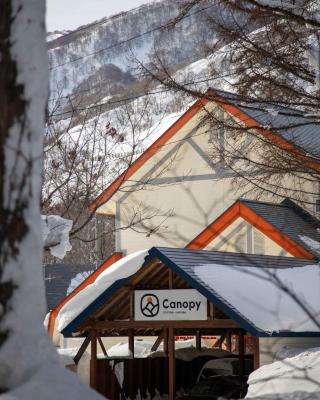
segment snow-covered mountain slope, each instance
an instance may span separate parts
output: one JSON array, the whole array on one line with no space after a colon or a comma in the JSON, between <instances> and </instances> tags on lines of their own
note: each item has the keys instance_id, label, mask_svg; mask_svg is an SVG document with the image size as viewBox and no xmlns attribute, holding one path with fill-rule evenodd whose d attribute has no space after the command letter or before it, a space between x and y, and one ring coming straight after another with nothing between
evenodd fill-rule
<instances>
[{"instance_id":1,"label":"snow-covered mountain slope","mask_svg":"<svg viewBox=\"0 0 320 400\"><path fill-rule=\"evenodd\" d=\"M208 29L207 24L208 15L214 17L219 14L217 6L213 7L211 2L203 2L200 8L193 11L172 29L161 29L165 24L176 16L183 1L159 0L139 7L130 11L100 20L59 37L60 32L55 32L48 39L51 97L55 97L94 86L110 86L110 74L114 73L118 78L122 75L120 82L127 85L138 79L134 59L147 64L152 60L151 54L156 50L171 68L175 68L189 64L204 57L208 45L212 45L215 39L212 35L212 30ZM110 91L117 92L117 87L111 86Z\"/></svg>"}]
</instances>

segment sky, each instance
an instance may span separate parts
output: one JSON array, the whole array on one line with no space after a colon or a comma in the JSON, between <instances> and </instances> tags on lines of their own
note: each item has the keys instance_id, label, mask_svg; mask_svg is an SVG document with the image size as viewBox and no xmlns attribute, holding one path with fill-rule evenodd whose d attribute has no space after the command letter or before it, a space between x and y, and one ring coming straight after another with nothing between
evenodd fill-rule
<instances>
[{"instance_id":1,"label":"sky","mask_svg":"<svg viewBox=\"0 0 320 400\"><path fill-rule=\"evenodd\" d=\"M47 0L47 14L46 18L47 24L47 31L62 30L72 30L82 25L84 25L107 16L113 15L122 11L126 11L146 3L150 3L150 0Z\"/></svg>"}]
</instances>

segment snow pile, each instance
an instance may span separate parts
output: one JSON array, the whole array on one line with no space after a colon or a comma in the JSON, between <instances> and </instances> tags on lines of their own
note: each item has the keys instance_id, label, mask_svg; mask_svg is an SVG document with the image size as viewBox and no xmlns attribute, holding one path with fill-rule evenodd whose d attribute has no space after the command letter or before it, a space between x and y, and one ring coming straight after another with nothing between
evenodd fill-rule
<instances>
[{"instance_id":1,"label":"snow pile","mask_svg":"<svg viewBox=\"0 0 320 400\"><path fill-rule=\"evenodd\" d=\"M249 377L249 388L246 398L292 399L298 400L307 399L320 399L320 348L313 348L292 357L287 358L262 367L252 373Z\"/></svg>"},{"instance_id":2,"label":"snow pile","mask_svg":"<svg viewBox=\"0 0 320 400\"><path fill-rule=\"evenodd\" d=\"M73 278L72 279L67 289L66 296L67 296L71 293L89 276L95 271L91 270L90 271L86 271L80 272Z\"/></svg>"},{"instance_id":3,"label":"snow pile","mask_svg":"<svg viewBox=\"0 0 320 400\"><path fill-rule=\"evenodd\" d=\"M72 347L74 348L57 348L58 353L60 362L63 366L68 366L66 365L74 364L74 358L77 353L79 349L76 347Z\"/></svg>"},{"instance_id":4,"label":"snow pile","mask_svg":"<svg viewBox=\"0 0 320 400\"><path fill-rule=\"evenodd\" d=\"M58 324L57 327L60 332L100 295L114 283L118 280L129 277L138 271L141 267L148 252L147 250L142 250L129 255L116 262L100 274L93 283L89 285L75 296L68 302L62 308L59 313L57 319Z\"/></svg>"},{"instance_id":5,"label":"snow pile","mask_svg":"<svg viewBox=\"0 0 320 400\"><path fill-rule=\"evenodd\" d=\"M175 354L176 358L182 360L186 361L190 361L199 356L203 356L208 355L219 358L227 356L231 354L228 351L220 349L215 349L207 348L203 347L201 352L195 348L195 339L185 340L175 341ZM145 340L135 340L134 345L134 352L135 358L158 357L165 357L166 355L163 350L163 341L159 346L157 351L153 352L151 349L155 341ZM108 349L108 357L114 358L129 357L129 352L128 343L120 342L113 346Z\"/></svg>"},{"instance_id":6,"label":"snow pile","mask_svg":"<svg viewBox=\"0 0 320 400\"><path fill-rule=\"evenodd\" d=\"M318 264L289 268L268 268L262 269L258 267L229 266L214 264L207 264L194 267L194 273L203 281L203 285L211 288L213 292L240 315L257 328L268 333L281 331L304 332L320 332L320 268Z\"/></svg>"},{"instance_id":7,"label":"snow pile","mask_svg":"<svg viewBox=\"0 0 320 400\"><path fill-rule=\"evenodd\" d=\"M320 244L319 242L314 240L307 236L303 235L299 235L299 238L313 251L318 254L320 254Z\"/></svg>"},{"instance_id":8,"label":"snow pile","mask_svg":"<svg viewBox=\"0 0 320 400\"><path fill-rule=\"evenodd\" d=\"M62 399L91 400L105 400L105 398L87 386L81 383L77 375L71 372L57 364L52 364L48 363L43 365L43 367L33 374L28 381L14 389L7 394L0 395L1 400L32 400L36 399L43 400L55 400L58 398Z\"/></svg>"},{"instance_id":9,"label":"snow pile","mask_svg":"<svg viewBox=\"0 0 320 400\"><path fill-rule=\"evenodd\" d=\"M61 259L63 259L67 251L70 251L72 247L69 240L69 233L71 229L73 224L72 220L65 219L59 216L54 215L50 215L46 216L42 215L42 229L43 235L44 247L49 249L52 255Z\"/></svg>"}]
</instances>

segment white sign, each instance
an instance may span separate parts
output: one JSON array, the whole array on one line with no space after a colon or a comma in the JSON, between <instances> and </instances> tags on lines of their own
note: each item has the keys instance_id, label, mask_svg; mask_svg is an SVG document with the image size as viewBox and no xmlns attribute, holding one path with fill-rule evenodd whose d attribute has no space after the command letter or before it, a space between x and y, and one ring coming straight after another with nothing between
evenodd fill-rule
<instances>
[{"instance_id":1,"label":"white sign","mask_svg":"<svg viewBox=\"0 0 320 400\"><path fill-rule=\"evenodd\" d=\"M173 289L171 290L135 290L135 320L139 321L154 320L207 320L207 299L194 289Z\"/></svg>"}]
</instances>

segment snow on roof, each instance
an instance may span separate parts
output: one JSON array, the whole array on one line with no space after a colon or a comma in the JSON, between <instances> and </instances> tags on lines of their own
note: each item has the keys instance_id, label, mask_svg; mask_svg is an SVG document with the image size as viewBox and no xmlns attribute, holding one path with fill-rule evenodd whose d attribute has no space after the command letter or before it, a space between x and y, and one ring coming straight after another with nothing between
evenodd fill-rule
<instances>
[{"instance_id":1,"label":"snow on roof","mask_svg":"<svg viewBox=\"0 0 320 400\"><path fill-rule=\"evenodd\" d=\"M148 261L155 256L173 269L175 273L182 276L194 287L244 328L254 335L263 336L284 336L313 334L317 337L320 333L320 265L311 261L289 257L266 256L235 253L166 248L153 248L149 251L150 257L145 260Z\"/></svg>"},{"instance_id":2,"label":"snow on roof","mask_svg":"<svg viewBox=\"0 0 320 400\"><path fill-rule=\"evenodd\" d=\"M295 399L295 400L320 398L320 348L312 348L297 355L263 366L252 373L249 377L249 387L246 399L259 398ZM313 396L309 397L312 392Z\"/></svg>"},{"instance_id":3,"label":"snow on roof","mask_svg":"<svg viewBox=\"0 0 320 400\"><path fill-rule=\"evenodd\" d=\"M74 330L74 324L79 324L84 319L88 317L84 311L91 313L94 308L99 306L113 295L113 288L116 290L126 283L126 279L138 271L144 263L157 258L179 275L216 305L232 319L249 332L255 335L264 336L320 335L320 265L310 261L289 257L263 256L235 253L230 253L154 247L148 251L144 250L132 254L118 261L102 273L94 283L79 293L63 307L58 315L58 328L60 332L68 327L65 333L69 335Z\"/></svg>"},{"instance_id":4,"label":"snow on roof","mask_svg":"<svg viewBox=\"0 0 320 400\"><path fill-rule=\"evenodd\" d=\"M207 264L198 266L193 270L197 277L207 284L225 302L229 304L248 320L252 322L258 329L267 332L291 331L298 332L316 331L320 332L320 270L319 265L313 265L302 267L280 269L276 268L261 269L260 267L253 267L225 266L221 264ZM317 321L318 325L308 316L304 306Z\"/></svg>"},{"instance_id":5,"label":"snow on roof","mask_svg":"<svg viewBox=\"0 0 320 400\"><path fill-rule=\"evenodd\" d=\"M63 306L58 315L57 320L57 327L60 332L83 311L87 307L94 301L107 289L114 283L119 280L129 277L138 271L141 267L147 254L147 250L143 250L134 253L123 258L116 262L100 274L93 283L78 293L68 302Z\"/></svg>"}]
</instances>

